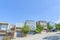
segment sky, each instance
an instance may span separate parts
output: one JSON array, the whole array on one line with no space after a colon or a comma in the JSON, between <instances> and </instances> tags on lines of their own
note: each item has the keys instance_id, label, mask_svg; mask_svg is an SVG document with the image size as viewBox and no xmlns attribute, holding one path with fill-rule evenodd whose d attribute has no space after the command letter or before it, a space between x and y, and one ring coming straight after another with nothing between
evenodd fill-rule
<instances>
[{"instance_id":1,"label":"sky","mask_svg":"<svg viewBox=\"0 0 60 40\"><path fill-rule=\"evenodd\" d=\"M14 24L18 22L22 22L26 20L33 20L37 21L41 20L53 22L60 22L60 0L0 0L0 22L8 22Z\"/></svg>"}]
</instances>

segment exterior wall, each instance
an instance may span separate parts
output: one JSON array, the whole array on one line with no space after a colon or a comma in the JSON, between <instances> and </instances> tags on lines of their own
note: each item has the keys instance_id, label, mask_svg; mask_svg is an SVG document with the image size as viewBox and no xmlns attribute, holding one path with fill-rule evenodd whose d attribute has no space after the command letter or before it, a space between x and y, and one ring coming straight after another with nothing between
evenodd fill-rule
<instances>
[{"instance_id":1,"label":"exterior wall","mask_svg":"<svg viewBox=\"0 0 60 40\"><path fill-rule=\"evenodd\" d=\"M32 31L36 29L36 22L32 20L26 20L25 23L26 25L30 25L28 26L30 27Z\"/></svg>"}]
</instances>

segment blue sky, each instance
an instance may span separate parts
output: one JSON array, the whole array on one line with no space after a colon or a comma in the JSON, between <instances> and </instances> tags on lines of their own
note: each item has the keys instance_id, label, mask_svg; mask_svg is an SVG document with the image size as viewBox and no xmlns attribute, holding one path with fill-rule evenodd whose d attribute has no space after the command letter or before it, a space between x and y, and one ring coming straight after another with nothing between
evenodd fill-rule
<instances>
[{"instance_id":1,"label":"blue sky","mask_svg":"<svg viewBox=\"0 0 60 40\"><path fill-rule=\"evenodd\" d=\"M0 0L0 22L6 22L15 23L20 22L26 20L36 20L34 21L43 20L50 21L54 21L54 22L58 20L60 21L59 16L60 18L60 0Z\"/></svg>"}]
</instances>

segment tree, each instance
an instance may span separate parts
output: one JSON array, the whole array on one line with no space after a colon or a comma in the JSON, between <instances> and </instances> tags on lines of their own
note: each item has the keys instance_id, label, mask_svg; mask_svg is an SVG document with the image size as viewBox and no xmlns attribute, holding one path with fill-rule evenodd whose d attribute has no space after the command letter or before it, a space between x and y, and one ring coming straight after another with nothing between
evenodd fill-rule
<instances>
[{"instance_id":1,"label":"tree","mask_svg":"<svg viewBox=\"0 0 60 40\"><path fill-rule=\"evenodd\" d=\"M36 24L36 28L37 27L35 31L37 33L41 33L41 32L44 28L42 25L38 24Z\"/></svg>"},{"instance_id":2,"label":"tree","mask_svg":"<svg viewBox=\"0 0 60 40\"><path fill-rule=\"evenodd\" d=\"M56 24L56 29L59 30L60 30L60 23L58 24Z\"/></svg>"},{"instance_id":3,"label":"tree","mask_svg":"<svg viewBox=\"0 0 60 40\"><path fill-rule=\"evenodd\" d=\"M47 26L48 30L51 30L53 28L49 23L48 21Z\"/></svg>"},{"instance_id":4,"label":"tree","mask_svg":"<svg viewBox=\"0 0 60 40\"><path fill-rule=\"evenodd\" d=\"M29 26L25 24L22 29L23 35L23 36L27 36L25 35L30 31L30 27Z\"/></svg>"},{"instance_id":5,"label":"tree","mask_svg":"<svg viewBox=\"0 0 60 40\"><path fill-rule=\"evenodd\" d=\"M38 28L36 28L35 32L38 33L42 31Z\"/></svg>"}]
</instances>

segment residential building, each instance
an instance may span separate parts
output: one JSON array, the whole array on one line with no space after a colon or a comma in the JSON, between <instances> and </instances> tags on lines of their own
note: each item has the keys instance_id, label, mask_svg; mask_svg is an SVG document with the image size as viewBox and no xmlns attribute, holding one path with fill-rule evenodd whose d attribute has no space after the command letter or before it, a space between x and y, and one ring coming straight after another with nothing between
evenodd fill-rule
<instances>
[{"instance_id":1,"label":"residential building","mask_svg":"<svg viewBox=\"0 0 60 40\"><path fill-rule=\"evenodd\" d=\"M22 30L21 30L24 25L24 22L19 22L21 23L16 23L15 28L15 38L18 37L22 37Z\"/></svg>"},{"instance_id":2,"label":"residential building","mask_svg":"<svg viewBox=\"0 0 60 40\"><path fill-rule=\"evenodd\" d=\"M7 34L6 33L9 28L10 24L7 22L0 22L0 34L5 34L3 33Z\"/></svg>"}]
</instances>

